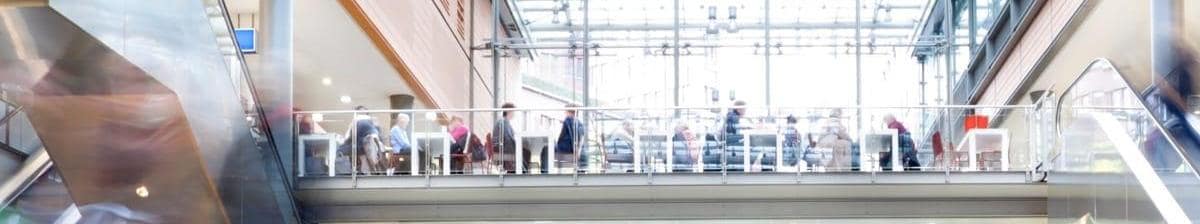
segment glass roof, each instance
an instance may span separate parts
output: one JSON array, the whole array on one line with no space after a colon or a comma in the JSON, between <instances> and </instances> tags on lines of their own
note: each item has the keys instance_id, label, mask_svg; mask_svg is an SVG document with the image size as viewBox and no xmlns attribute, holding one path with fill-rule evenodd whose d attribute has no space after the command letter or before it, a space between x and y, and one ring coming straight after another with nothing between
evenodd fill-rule
<instances>
[{"instance_id":1,"label":"glass roof","mask_svg":"<svg viewBox=\"0 0 1200 224\"><path fill-rule=\"evenodd\" d=\"M913 54L920 49L944 49L943 37L916 37L937 0L679 0L676 8L676 0L590 0L585 8L583 0L512 0L511 4L521 25L522 39L510 40L513 48L528 49L533 56L522 59L519 71L525 84L577 101L587 92L596 105L651 106L672 105L676 93L681 106L727 105L726 99L746 100L750 105L801 106L826 105L914 105L937 102L945 94L946 59L932 59L921 63ZM974 0L986 24L995 1ZM960 28L954 44L968 43L968 32ZM964 45L956 57L962 64L969 56ZM591 50L582 51L585 35L590 38ZM679 39L679 58L674 58L676 31ZM857 51L856 38L861 35L861 52ZM863 89L861 97L856 96L856 89Z\"/></svg>"},{"instance_id":2,"label":"glass roof","mask_svg":"<svg viewBox=\"0 0 1200 224\"><path fill-rule=\"evenodd\" d=\"M769 0L770 13L766 9L767 1L739 0L680 0L679 7L680 41L694 45L747 46L765 42L765 15L769 13L771 44L815 46L853 44L855 33L855 1L839 0ZM625 47L662 45L674 41L674 0L603 0L588 2L591 41L601 47ZM573 42L583 42L583 33L584 27L584 2L580 0L517 0L516 4L520 17L529 31L528 42L540 46L564 46ZM861 7L863 44L909 44L931 0L863 0Z\"/></svg>"}]
</instances>

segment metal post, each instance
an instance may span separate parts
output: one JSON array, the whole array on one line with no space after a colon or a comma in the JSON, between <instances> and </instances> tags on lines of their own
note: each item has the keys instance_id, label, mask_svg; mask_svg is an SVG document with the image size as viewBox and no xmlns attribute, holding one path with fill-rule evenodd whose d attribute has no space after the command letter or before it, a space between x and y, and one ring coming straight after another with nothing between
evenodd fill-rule
<instances>
[{"instance_id":1,"label":"metal post","mask_svg":"<svg viewBox=\"0 0 1200 224\"><path fill-rule=\"evenodd\" d=\"M862 74L861 35L861 4L862 0L855 0L855 5L854 9L855 13L855 35L855 79L856 101L855 105L863 106L862 87ZM863 123L862 119L863 115L861 107L856 109L856 128L859 136L862 136ZM860 169L864 164L860 164ZM861 154L861 147L860 149L860 156Z\"/></svg>"},{"instance_id":2,"label":"metal post","mask_svg":"<svg viewBox=\"0 0 1200 224\"><path fill-rule=\"evenodd\" d=\"M357 152L358 150L357 127L357 121L356 121L358 113L354 112L352 116L349 135L348 138L351 138L351 156L350 160L351 162L351 168L352 184L353 188L357 188L357 174L359 171L359 160Z\"/></svg>"},{"instance_id":3,"label":"metal post","mask_svg":"<svg viewBox=\"0 0 1200 224\"><path fill-rule=\"evenodd\" d=\"M419 146L415 142L417 138L416 133L417 129L416 118L416 113L409 113L409 122L406 127L408 129L407 132L410 149L409 163L410 165L410 176L416 176L420 175L420 167L422 167L420 155L421 155L420 150L424 150L428 151L429 150L413 146Z\"/></svg>"},{"instance_id":4,"label":"metal post","mask_svg":"<svg viewBox=\"0 0 1200 224\"><path fill-rule=\"evenodd\" d=\"M583 94L582 105L585 107L591 107L589 98L590 96L590 70L590 50L591 48L589 16L590 12L588 0L583 0L583 18L584 34L583 47L582 70Z\"/></svg>"},{"instance_id":5,"label":"metal post","mask_svg":"<svg viewBox=\"0 0 1200 224\"><path fill-rule=\"evenodd\" d=\"M945 41L944 43L946 60L948 88L947 100L948 104L955 104L954 99L955 93L953 87L956 82L955 75L954 57L955 53L954 44L955 40L954 31L954 18L953 1L949 0L943 0L944 4L944 8L943 33L945 37ZM960 102L965 104L967 102Z\"/></svg>"},{"instance_id":6,"label":"metal post","mask_svg":"<svg viewBox=\"0 0 1200 224\"><path fill-rule=\"evenodd\" d=\"M432 166L432 153L435 149L430 148L430 144L433 139L431 135L434 130L431 126L425 134L425 143L423 147L426 151L425 155L421 157L421 162L425 165L424 174L426 180L429 180L431 178L429 176L436 171ZM443 167L449 164L441 164ZM450 155L441 155L445 157Z\"/></svg>"},{"instance_id":7,"label":"metal post","mask_svg":"<svg viewBox=\"0 0 1200 224\"><path fill-rule=\"evenodd\" d=\"M968 4L967 8L968 12L968 28L969 26L968 35L968 43L970 51L969 53L975 53L978 47L977 38L977 31L978 27L977 20L977 5L976 0L967 0Z\"/></svg>"},{"instance_id":8,"label":"metal post","mask_svg":"<svg viewBox=\"0 0 1200 224\"><path fill-rule=\"evenodd\" d=\"M765 104L768 109L768 114L770 114L771 98L771 78L770 55L771 57L770 48L771 43L770 28L770 0L764 0L764 18L763 27L765 35L764 54L764 66Z\"/></svg>"},{"instance_id":9,"label":"metal post","mask_svg":"<svg viewBox=\"0 0 1200 224\"><path fill-rule=\"evenodd\" d=\"M680 0L674 0L673 12L674 10L673 29L674 34L673 39L673 81L673 106L678 107L680 106L680 63L680 19ZM681 114L680 110L675 110L674 113L677 119Z\"/></svg>"},{"instance_id":10,"label":"metal post","mask_svg":"<svg viewBox=\"0 0 1200 224\"><path fill-rule=\"evenodd\" d=\"M492 0L493 17L492 32L492 38L489 44L492 50L493 86L493 108L499 108L500 104L501 88L499 83L500 77L500 64L499 33L501 28L500 19L501 21L500 12L500 0ZM498 120L499 112L493 112L493 120Z\"/></svg>"},{"instance_id":11,"label":"metal post","mask_svg":"<svg viewBox=\"0 0 1200 224\"><path fill-rule=\"evenodd\" d=\"M918 59L920 67L920 73L919 90L919 94L920 98L919 101L919 105L923 106L927 106L926 87L927 86L925 60L922 55L922 58Z\"/></svg>"},{"instance_id":12,"label":"metal post","mask_svg":"<svg viewBox=\"0 0 1200 224\"><path fill-rule=\"evenodd\" d=\"M590 51L591 47L590 36L590 21L589 17L590 11L589 0L583 0L584 45L583 50L583 96L582 103L584 107L590 107L590 65ZM576 138L576 133L581 130L576 130L574 126L579 126L573 123L572 132L572 136L568 136L574 139L574 143L573 147L575 152L573 163L576 166L573 172L574 180L578 181L578 174L582 165L579 159L584 152L586 142L580 142L586 140ZM577 116L576 122L585 121L588 119L588 110L576 110Z\"/></svg>"},{"instance_id":13,"label":"metal post","mask_svg":"<svg viewBox=\"0 0 1200 224\"><path fill-rule=\"evenodd\" d=\"M493 77L492 88L493 95L492 104L492 108L500 108L500 104L501 88L499 83L500 71L500 66L499 33L501 28L500 21L500 0L491 0L493 17L492 30L492 38L489 44L492 50L492 61ZM507 172L504 168L503 160L506 156L504 154L505 150L504 135L505 128L500 128L501 133L493 133L493 139L497 138L501 140L497 143L501 152L500 166L503 174ZM492 114L493 121L498 123L500 119L500 111L493 111Z\"/></svg>"},{"instance_id":14,"label":"metal post","mask_svg":"<svg viewBox=\"0 0 1200 224\"><path fill-rule=\"evenodd\" d=\"M475 73L477 70L475 64L475 52L474 48L475 44L475 32L476 28L475 24L476 4L477 1L470 1L469 20L468 42L469 44L467 48L468 54L468 59L469 67L467 75L468 77L468 108L475 108ZM471 112L468 112L468 127L475 128L475 113ZM470 139L470 134L468 134L468 139Z\"/></svg>"},{"instance_id":15,"label":"metal post","mask_svg":"<svg viewBox=\"0 0 1200 224\"><path fill-rule=\"evenodd\" d=\"M953 57L954 53L953 49L954 45L953 18L953 5L951 0L941 0L944 4L943 10L944 14L943 23L943 33L946 39L944 45L945 50L944 55L946 58L946 71L945 75L946 85L945 105L954 105L954 86L955 82L954 75ZM951 133L952 127L952 122L956 119L950 108L944 109L942 123L944 128L941 136L943 141L954 142L954 133ZM948 165L946 171L947 179L949 174ZM975 155L969 155L971 158Z\"/></svg>"}]
</instances>

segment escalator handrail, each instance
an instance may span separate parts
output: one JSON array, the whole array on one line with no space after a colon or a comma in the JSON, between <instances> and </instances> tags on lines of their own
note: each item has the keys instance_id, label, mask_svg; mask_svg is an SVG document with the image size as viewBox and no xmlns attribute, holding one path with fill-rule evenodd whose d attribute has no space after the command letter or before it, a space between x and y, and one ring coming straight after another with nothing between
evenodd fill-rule
<instances>
[{"instance_id":1,"label":"escalator handrail","mask_svg":"<svg viewBox=\"0 0 1200 224\"><path fill-rule=\"evenodd\" d=\"M1163 128L1161 119L1155 116L1148 108L1147 104L1134 89L1128 79L1124 77L1108 58L1097 58L1084 67L1084 71L1075 79L1071 83L1063 92L1062 96L1059 96L1057 108L1055 108L1055 131L1057 136L1063 136L1062 127L1061 111L1066 100L1069 92L1074 89L1093 66L1102 63L1109 65L1114 71L1116 75L1115 79L1120 81L1122 86L1130 91L1134 96L1138 96L1136 102L1141 110L1149 115L1152 125L1159 131L1163 132L1165 138L1175 151L1181 156L1183 165L1190 168L1191 174L1200 180L1200 169L1192 164L1192 156L1180 148L1180 146L1173 135Z\"/></svg>"},{"instance_id":2,"label":"escalator handrail","mask_svg":"<svg viewBox=\"0 0 1200 224\"><path fill-rule=\"evenodd\" d=\"M1184 119L1183 125L1187 125L1191 132L1189 133L1183 133L1186 134L1190 134L1194 136L1200 137L1200 119L1195 118L1197 117L1186 113L1184 113L1182 118ZM1153 92L1153 88L1147 88L1138 96L1139 100L1143 100L1150 96ZM1173 138L1175 133L1167 132L1164 129L1164 134L1170 134ZM1156 113L1151 113L1151 115L1160 120L1164 118L1158 118Z\"/></svg>"},{"instance_id":3,"label":"escalator handrail","mask_svg":"<svg viewBox=\"0 0 1200 224\"><path fill-rule=\"evenodd\" d=\"M279 168L279 172L285 189L284 190L290 205L293 217L300 219L299 209L296 204L296 198L293 192L292 175L287 173L287 167L285 166L279 153L279 149L267 120L266 113L262 106L258 91L253 81L250 76L250 71L248 67L243 53L239 50L235 50L235 55L241 63L239 63L243 80L247 88L254 103L253 109L255 113L259 126L265 136L269 148L270 156ZM225 0L217 0L217 6L221 8L220 12L224 18L225 26L231 38L237 40L231 36L235 33L227 5ZM239 42L234 40L235 49L241 49Z\"/></svg>"},{"instance_id":4,"label":"escalator handrail","mask_svg":"<svg viewBox=\"0 0 1200 224\"><path fill-rule=\"evenodd\" d=\"M43 147L37 150L24 161L19 169L14 175L0 183L0 209L8 207L14 201L40 177L51 167L53 163Z\"/></svg>"}]
</instances>

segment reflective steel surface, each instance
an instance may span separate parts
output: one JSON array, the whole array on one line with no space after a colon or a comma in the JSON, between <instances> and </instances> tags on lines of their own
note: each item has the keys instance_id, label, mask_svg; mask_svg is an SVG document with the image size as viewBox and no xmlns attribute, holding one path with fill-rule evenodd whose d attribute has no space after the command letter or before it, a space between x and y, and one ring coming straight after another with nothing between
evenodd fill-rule
<instances>
[{"instance_id":1,"label":"reflective steel surface","mask_svg":"<svg viewBox=\"0 0 1200 224\"><path fill-rule=\"evenodd\" d=\"M211 20L225 19L211 17L213 8L204 1L147 1L134 4L124 1L58 0L40 4L0 0L0 82L15 86L22 93L16 103L28 106L29 117L64 179L82 222L209 223L215 222L260 223L282 222L291 201L278 192L288 190L270 184L281 180L267 174L281 167L257 148L246 118L246 110L230 73L232 65L221 53Z\"/></svg>"}]
</instances>

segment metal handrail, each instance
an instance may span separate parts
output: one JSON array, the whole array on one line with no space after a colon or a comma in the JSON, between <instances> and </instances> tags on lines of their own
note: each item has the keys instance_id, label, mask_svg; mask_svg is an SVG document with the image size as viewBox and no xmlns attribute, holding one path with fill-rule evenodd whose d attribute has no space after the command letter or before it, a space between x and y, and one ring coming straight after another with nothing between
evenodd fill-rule
<instances>
[{"instance_id":1,"label":"metal handrail","mask_svg":"<svg viewBox=\"0 0 1200 224\"><path fill-rule=\"evenodd\" d=\"M0 209L8 207L14 201L53 165L53 163L44 149L39 149L28 159L26 159L18 171L15 172L14 175L0 183Z\"/></svg>"},{"instance_id":2,"label":"metal handrail","mask_svg":"<svg viewBox=\"0 0 1200 224\"><path fill-rule=\"evenodd\" d=\"M473 108L451 109L411 109L393 110L389 109L371 110L324 110L294 111L293 114L316 114L357 113L411 113L434 112L494 112L515 111L519 112L524 111L561 111L569 109L580 111L626 110L705 110L734 108L732 107L713 107L708 107L581 107L567 108L563 107L549 108L510 108L506 109L496 108ZM751 106L741 107L754 109L759 108L764 108L776 110L799 110L842 109L1030 109L1035 107L1032 105L941 105L939 106L822 106L800 107L755 107Z\"/></svg>"}]
</instances>

